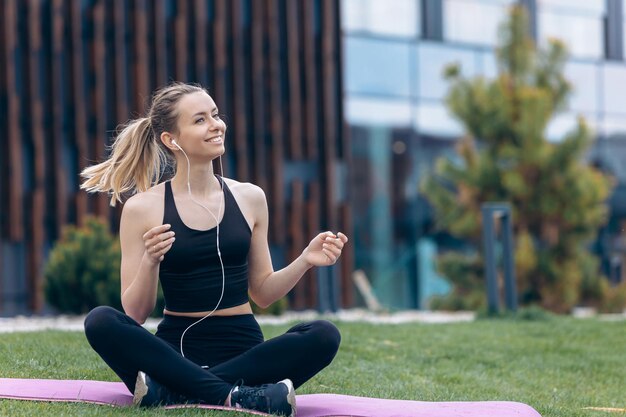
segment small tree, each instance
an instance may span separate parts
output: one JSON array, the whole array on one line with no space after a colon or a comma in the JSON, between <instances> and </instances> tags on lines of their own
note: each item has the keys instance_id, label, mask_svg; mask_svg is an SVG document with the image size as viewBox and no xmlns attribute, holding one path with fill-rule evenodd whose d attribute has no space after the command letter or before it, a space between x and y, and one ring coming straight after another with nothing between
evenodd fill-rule
<instances>
[{"instance_id":1,"label":"small tree","mask_svg":"<svg viewBox=\"0 0 626 417\"><path fill-rule=\"evenodd\" d=\"M598 260L587 251L587 246L607 217L606 201L612 182L597 170L583 163L582 159L590 143L590 133L582 118L578 120L577 126L558 143L549 143L545 137L546 126L554 114L564 108L570 87L563 75L563 66L567 56L566 49L561 42L552 39L545 50L537 50L527 31L527 16L523 6L513 6L508 21L500 28L500 44L497 50L499 74L495 80L463 78L457 66L448 67L445 74L452 86L446 101L453 114L464 124L467 135L458 142L458 162L442 159L438 160L435 172L422 183L422 190L435 209L438 226L448 230L454 235L478 243L481 236L481 203L491 201L506 201L512 204L516 241L515 264L519 290L523 303L538 303L552 311L565 312L585 298L604 299L607 295L608 285L598 272ZM467 297L468 287L484 293L484 281L464 279L462 270L449 263L473 265L472 276L482 276L482 271L476 271L476 260L453 255L441 258L441 271L453 271L452 282L465 283L466 287L458 286L453 295Z\"/></svg>"}]
</instances>

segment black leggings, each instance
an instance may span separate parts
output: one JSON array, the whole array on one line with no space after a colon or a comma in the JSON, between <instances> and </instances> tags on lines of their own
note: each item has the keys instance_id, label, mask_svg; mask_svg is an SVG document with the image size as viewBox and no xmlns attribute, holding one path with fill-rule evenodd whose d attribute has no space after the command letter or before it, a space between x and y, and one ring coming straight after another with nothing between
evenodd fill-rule
<instances>
[{"instance_id":1,"label":"black leggings","mask_svg":"<svg viewBox=\"0 0 626 417\"><path fill-rule=\"evenodd\" d=\"M155 336L128 316L110 307L100 306L91 311L85 319L85 334L92 347L122 380L133 393L138 371L142 371L167 388L188 398L218 405L223 405L234 383L241 379L250 386L276 382L289 377L297 388L311 378L330 363L336 354L340 341L339 331L332 323L321 320L298 324L282 335L265 341L257 323L252 314L236 316L216 316L207 318L190 328L185 335L183 348L184 358L180 352L180 336L187 327L198 319L165 315Z\"/></svg>"}]
</instances>

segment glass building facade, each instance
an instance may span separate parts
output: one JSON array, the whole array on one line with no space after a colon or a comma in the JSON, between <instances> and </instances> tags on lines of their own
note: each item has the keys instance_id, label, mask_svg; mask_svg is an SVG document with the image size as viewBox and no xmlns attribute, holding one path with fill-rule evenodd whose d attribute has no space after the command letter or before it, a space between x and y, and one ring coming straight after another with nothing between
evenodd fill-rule
<instances>
[{"instance_id":1,"label":"glass building facade","mask_svg":"<svg viewBox=\"0 0 626 417\"><path fill-rule=\"evenodd\" d=\"M589 154L590 162L616 177L618 184L610 201L611 215L609 224L601 230L593 249L602 257L604 273L613 279L622 279L613 272L623 255L619 235L626 217L626 171L621 163L626 155L626 0L342 0L342 32L344 47L344 99L346 120L350 128L353 166L350 189L354 218L355 267L364 270L381 302L391 308L426 308L429 296L448 291L447 284L434 270L434 257L439 250L464 244L433 229L433 213L418 189L419 183L440 156L454 157L454 143L464 133L462 125L451 116L443 102L449 88L441 73L451 63L458 62L464 75L492 77L497 74L495 51L499 26L505 20L509 7L515 3L526 4L530 13L530 32L540 46L551 38L559 38L567 44L570 54L565 70L573 89L568 108L553 119L546 132L548 140L558 141L573 127L578 116L584 116L597 138Z\"/></svg>"}]
</instances>

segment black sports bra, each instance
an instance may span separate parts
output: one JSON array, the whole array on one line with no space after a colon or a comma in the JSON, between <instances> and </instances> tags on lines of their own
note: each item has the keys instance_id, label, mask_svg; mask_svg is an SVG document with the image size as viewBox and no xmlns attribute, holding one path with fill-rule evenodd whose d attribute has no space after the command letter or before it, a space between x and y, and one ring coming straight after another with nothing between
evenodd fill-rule
<instances>
[{"instance_id":1,"label":"black sports bra","mask_svg":"<svg viewBox=\"0 0 626 417\"><path fill-rule=\"evenodd\" d=\"M170 181L165 182L165 202L163 222L171 225L171 231L175 232L176 240L161 262L159 276L163 291L166 309L173 312L196 312L213 310L218 302L222 289L222 270L216 247L217 227L202 231L189 228L182 222L176 207ZM248 264L247 260L251 239L251 231L247 222L224 180L218 176L219 181L223 183L224 200L224 214L219 226L219 242L225 277L224 294L218 309L229 308L248 302Z\"/></svg>"}]
</instances>

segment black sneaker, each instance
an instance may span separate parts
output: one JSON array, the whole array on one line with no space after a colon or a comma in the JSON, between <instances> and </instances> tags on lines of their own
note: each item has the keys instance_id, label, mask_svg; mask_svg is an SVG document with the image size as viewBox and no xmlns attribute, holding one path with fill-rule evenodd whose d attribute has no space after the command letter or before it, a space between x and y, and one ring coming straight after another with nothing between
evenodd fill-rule
<instances>
[{"instance_id":1,"label":"black sneaker","mask_svg":"<svg viewBox=\"0 0 626 417\"><path fill-rule=\"evenodd\" d=\"M140 371L137 376L134 392L133 400L133 404L143 407L165 406L179 404L188 404L199 403L199 401L191 400L180 394L173 392L149 377L148 375Z\"/></svg>"},{"instance_id":2,"label":"black sneaker","mask_svg":"<svg viewBox=\"0 0 626 417\"><path fill-rule=\"evenodd\" d=\"M296 413L295 392L292 381L287 378L275 384L267 384L256 387L250 387L237 384L230 393L231 398L230 402L233 407L258 411L276 415L294 417Z\"/></svg>"}]
</instances>

